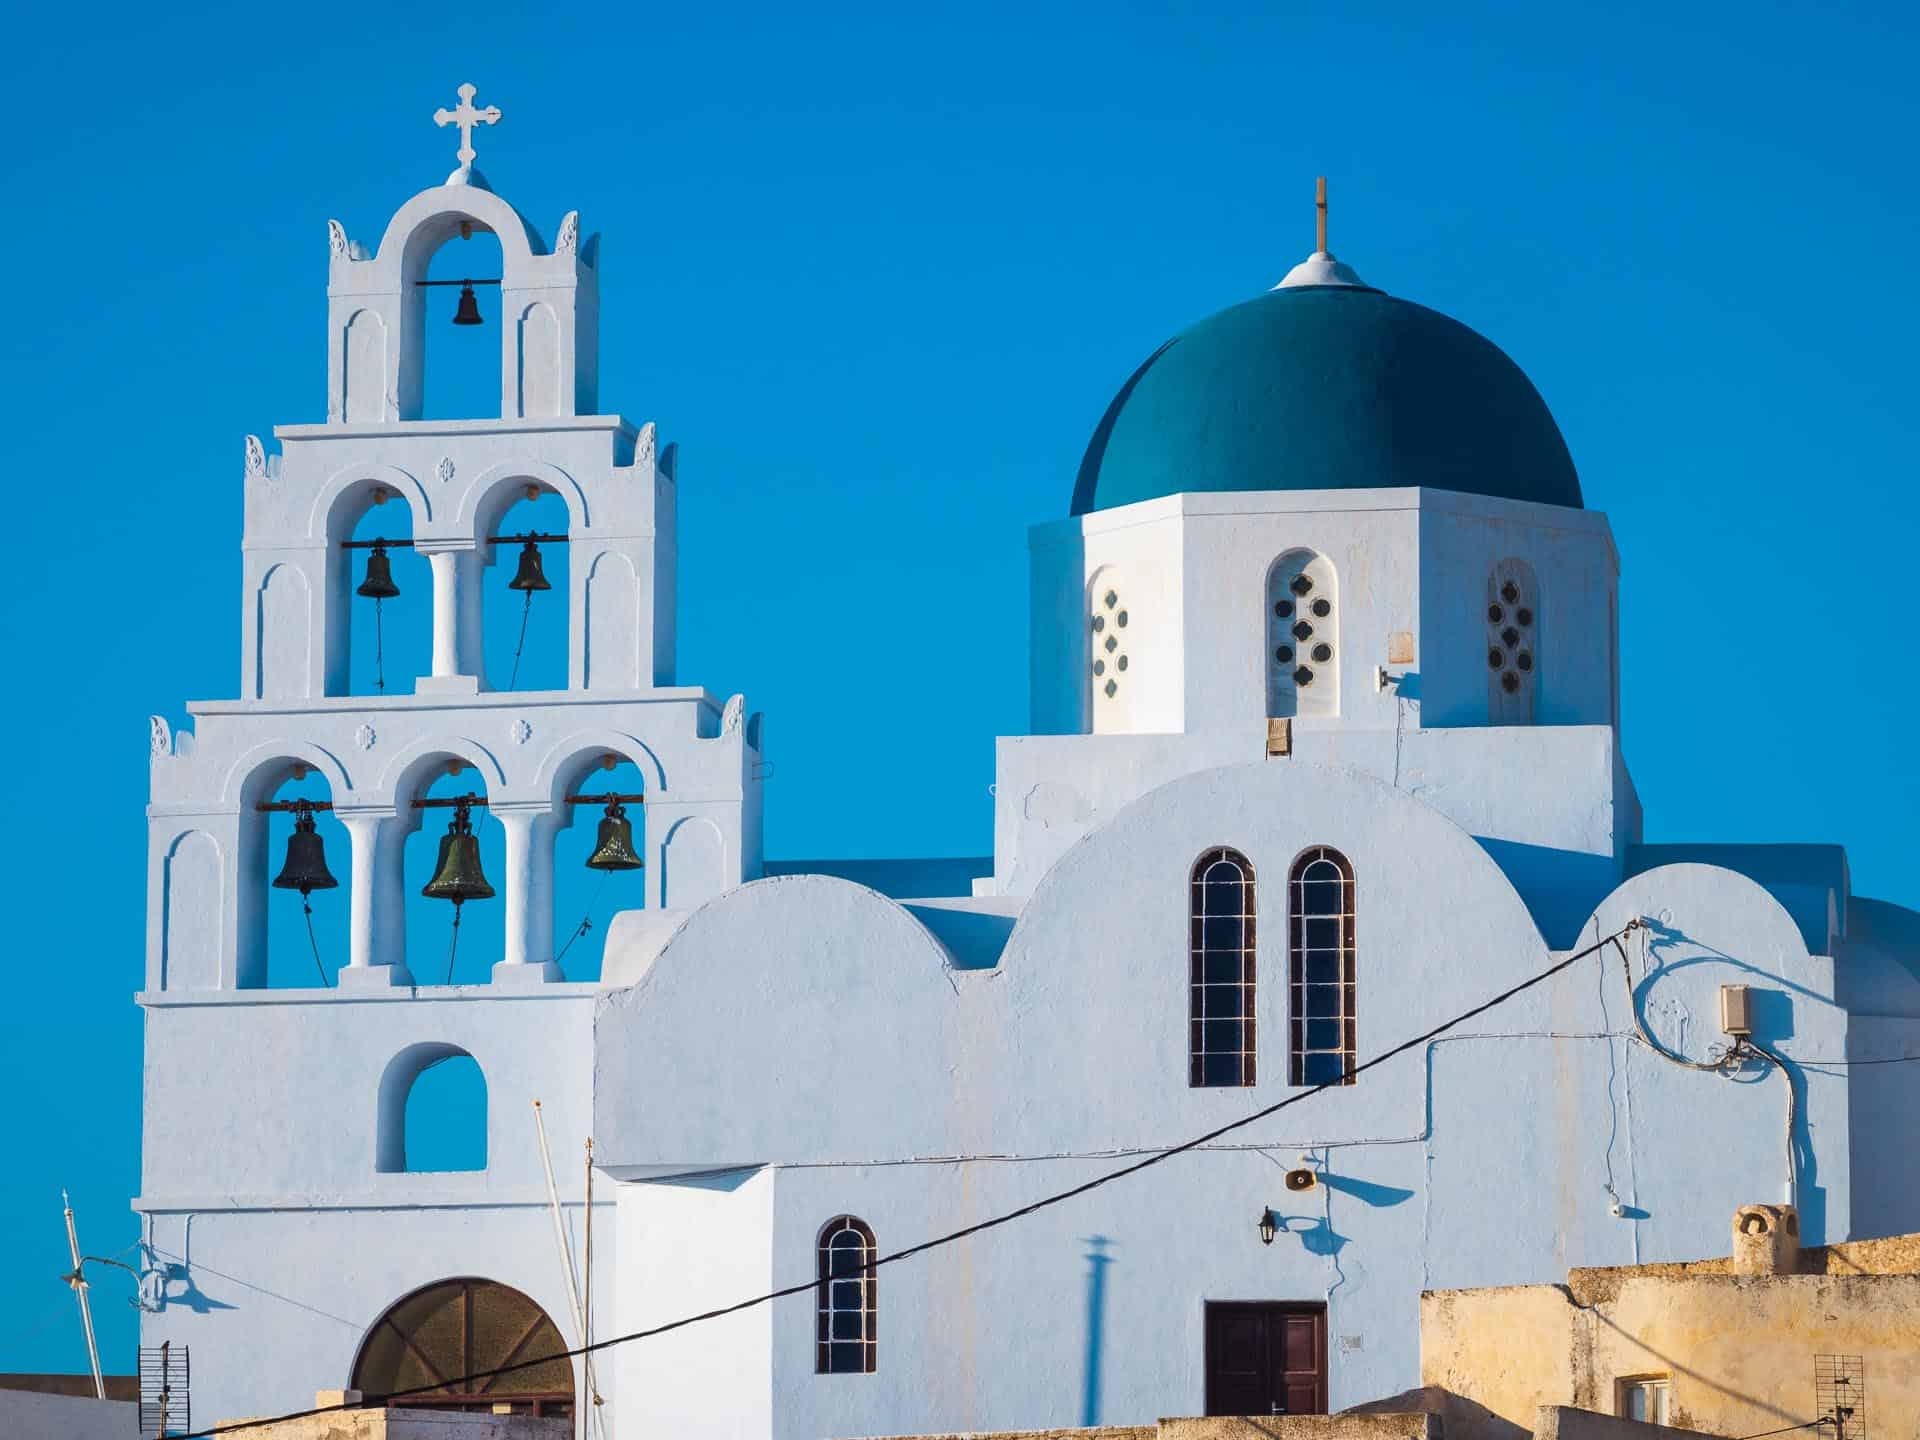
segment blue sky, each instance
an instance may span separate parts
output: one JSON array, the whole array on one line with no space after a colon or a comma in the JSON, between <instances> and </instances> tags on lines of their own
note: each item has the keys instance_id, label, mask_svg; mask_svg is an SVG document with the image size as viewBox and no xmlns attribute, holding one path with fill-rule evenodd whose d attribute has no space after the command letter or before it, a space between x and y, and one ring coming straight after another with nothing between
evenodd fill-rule
<instances>
[{"instance_id":1,"label":"blue sky","mask_svg":"<svg viewBox=\"0 0 1920 1440\"><path fill-rule=\"evenodd\" d=\"M1920 698L1908 656L1920 424L1914 402L1916 21L1911 8L1795 4L1146 7L1105 5L384 7L377 26L336 7L32 7L15 15L0 70L10 118L0 272L13 277L0 360L14 492L7 606L15 797L0 843L14 937L0 1031L0 1082L19 1141L0 1178L2 1370L82 1369L57 1203L71 1186L88 1250L111 1255L135 1241L145 853L146 719L237 688L241 436L323 416L326 218L372 243L397 205L450 170L455 139L429 122L464 79L506 114L477 144L493 185L550 233L568 208L602 234L602 403L681 442L681 676L767 712L771 856L978 854L989 849L992 736L1025 728L1025 526L1066 513L1079 453L1113 390L1171 332L1271 284L1312 246L1312 177L1331 176L1334 248L1374 284L1458 316L1512 353L1544 393L1622 553L1624 729L1651 840L1844 841L1858 892L1920 906L1912 827L1920 786L1901 725ZM95 1290L109 1369L132 1369L133 1313L110 1275Z\"/></svg>"}]
</instances>

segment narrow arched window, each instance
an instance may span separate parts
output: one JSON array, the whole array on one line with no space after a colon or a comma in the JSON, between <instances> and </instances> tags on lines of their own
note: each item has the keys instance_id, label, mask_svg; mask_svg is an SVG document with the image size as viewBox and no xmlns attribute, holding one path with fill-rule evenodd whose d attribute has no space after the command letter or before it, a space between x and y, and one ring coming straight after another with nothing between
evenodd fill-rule
<instances>
[{"instance_id":1,"label":"narrow arched window","mask_svg":"<svg viewBox=\"0 0 1920 1440\"><path fill-rule=\"evenodd\" d=\"M1336 577L1329 559L1307 549L1283 553L1268 569L1265 593L1267 715L1272 718L1337 715L1339 706L1339 617Z\"/></svg>"},{"instance_id":2,"label":"narrow arched window","mask_svg":"<svg viewBox=\"0 0 1920 1440\"><path fill-rule=\"evenodd\" d=\"M1495 565L1488 578L1485 610L1489 688L1489 723L1496 725L1532 725L1539 677L1539 596L1534 574L1527 562L1509 557Z\"/></svg>"},{"instance_id":3,"label":"narrow arched window","mask_svg":"<svg viewBox=\"0 0 1920 1440\"><path fill-rule=\"evenodd\" d=\"M875 1262L878 1256L872 1230L857 1217L843 1214L826 1223L818 1239L816 1372L821 1374L872 1373L877 1369L876 1326L877 1318Z\"/></svg>"},{"instance_id":4,"label":"narrow arched window","mask_svg":"<svg viewBox=\"0 0 1920 1440\"><path fill-rule=\"evenodd\" d=\"M1253 869L1245 857L1230 848L1217 848L1204 853L1192 868L1190 892L1190 1086L1252 1086L1255 1082L1256 1033L1255 1016L1255 883Z\"/></svg>"},{"instance_id":5,"label":"narrow arched window","mask_svg":"<svg viewBox=\"0 0 1920 1440\"><path fill-rule=\"evenodd\" d=\"M1289 958L1291 1017L1290 1084L1313 1085L1342 1080L1351 1084L1355 1053L1355 889L1352 868L1344 856L1328 847L1313 847L1297 858L1289 878Z\"/></svg>"}]
</instances>

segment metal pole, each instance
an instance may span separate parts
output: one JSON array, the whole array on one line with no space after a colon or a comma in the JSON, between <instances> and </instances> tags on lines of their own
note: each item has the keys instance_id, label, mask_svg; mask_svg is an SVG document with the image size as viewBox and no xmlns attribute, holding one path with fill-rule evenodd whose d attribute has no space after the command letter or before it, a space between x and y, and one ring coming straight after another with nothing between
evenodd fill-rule
<instances>
[{"instance_id":1,"label":"metal pole","mask_svg":"<svg viewBox=\"0 0 1920 1440\"><path fill-rule=\"evenodd\" d=\"M68 1194L63 1188L62 1195L65 1224L73 1267L69 1282L76 1294L85 1333L96 1397L104 1400L106 1395L88 1294L88 1285L84 1277L74 1218Z\"/></svg>"},{"instance_id":2,"label":"metal pole","mask_svg":"<svg viewBox=\"0 0 1920 1440\"><path fill-rule=\"evenodd\" d=\"M592 1296L593 1258L592 1235L593 1195L593 1139L588 1135L585 1144L585 1196L583 1274L584 1345L592 1347ZM587 1358L587 1380L596 1428L603 1429L598 1420L601 1403L590 1354Z\"/></svg>"},{"instance_id":3,"label":"metal pole","mask_svg":"<svg viewBox=\"0 0 1920 1440\"><path fill-rule=\"evenodd\" d=\"M1327 193L1325 177L1318 177L1316 185L1316 251L1323 254L1328 253L1327 244Z\"/></svg>"},{"instance_id":4,"label":"metal pole","mask_svg":"<svg viewBox=\"0 0 1920 1440\"><path fill-rule=\"evenodd\" d=\"M572 1252L564 1221L551 1162L541 1103L536 1097L532 1102L542 1164L566 1290L576 1323L576 1333L584 1336L585 1322L581 1299L577 1285ZM582 1356L582 1370L588 1392L592 1391L592 1356ZM578 1433L584 1439L589 1411L589 1406L576 1406L580 1422Z\"/></svg>"}]
</instances>

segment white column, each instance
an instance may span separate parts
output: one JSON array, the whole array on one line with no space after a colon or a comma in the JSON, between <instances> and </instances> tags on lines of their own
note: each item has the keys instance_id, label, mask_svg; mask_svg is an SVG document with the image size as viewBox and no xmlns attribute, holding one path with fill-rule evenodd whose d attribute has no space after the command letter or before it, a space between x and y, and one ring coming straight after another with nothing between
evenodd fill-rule
<instances>
[{"instance_id":1,"label":"white column","mask_svg":"<svg viewBox=\"0 0 1920 1440\"><path fill-rule=\"evenodd\" d=\"M399 871L404 836L391 809L338 814L352 841L349 960L336 979L340 989L364 989L411 985L412 979L404 964L404 892ZM399 944L392 943L395 933L401 937Z\"/></svg>"},{"instance_id":2,"label":"white column","mask_svg":"<svg viewBox=\"0 0 1920 1440\"><path fill-rule=\"evenodd\" d=\"M550 899L541 905L538 852L550 835L539 809L494 805L490 811L502 825L505 838L504 878L505 928L503 960L493 968L493 981L498 984L537 983L559 978L559 968L547 957L551 947ZM544 942L540 932L543 923L546 931Z\"/></svg>"},{"instance_id":3,"label":"white column","mask_svg":"<svg viewBox=\"0 0 1920 1440\"><path fill-rule=\"evenodd\" d=\"M480 647L479 607L474 550L469 545L455 549L447 542L423 542L416 545L416 552L425 554L430 564L433 584L433 622L432 675L418 679L416 688L420 693L442 692L473 693L479 689L478 655Z\"/></svg>"}]
</instances>

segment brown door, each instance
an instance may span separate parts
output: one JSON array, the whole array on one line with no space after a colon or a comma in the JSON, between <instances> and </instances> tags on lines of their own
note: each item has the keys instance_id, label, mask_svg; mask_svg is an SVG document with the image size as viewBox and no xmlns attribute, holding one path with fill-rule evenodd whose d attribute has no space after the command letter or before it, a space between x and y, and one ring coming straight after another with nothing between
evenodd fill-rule
<instances>
[{"instance_id":1,"label":"brown door","mask_svg":"<svg viewBox=\"0 0 1920 1440\"><path fill-rule=\"evenodd\" d=\"M1214 1415L1324 1414L1327 1406L1325 1325L1326 1312L1324 1304L1284 1302L1222 1303L1206 1305L1206 1414Z\"/></svg>"}]
</instances>

